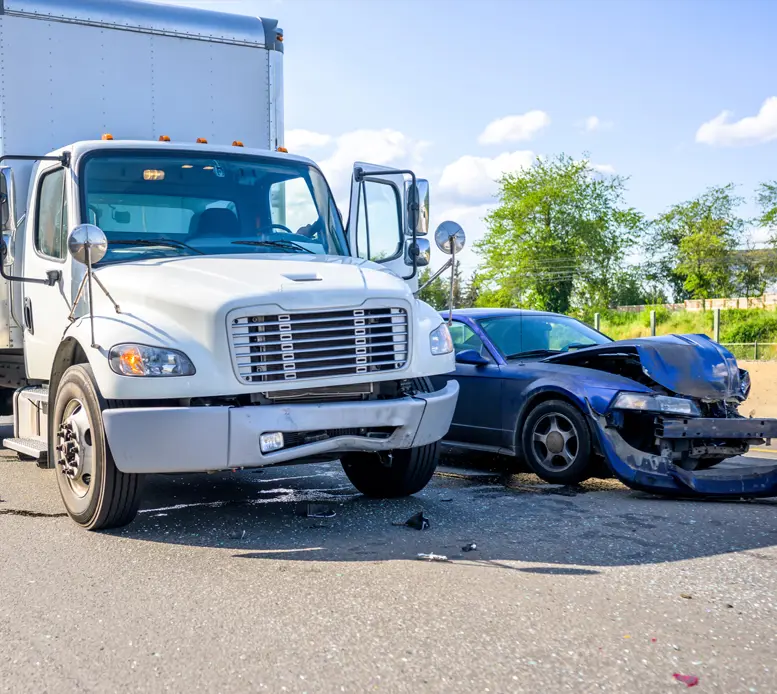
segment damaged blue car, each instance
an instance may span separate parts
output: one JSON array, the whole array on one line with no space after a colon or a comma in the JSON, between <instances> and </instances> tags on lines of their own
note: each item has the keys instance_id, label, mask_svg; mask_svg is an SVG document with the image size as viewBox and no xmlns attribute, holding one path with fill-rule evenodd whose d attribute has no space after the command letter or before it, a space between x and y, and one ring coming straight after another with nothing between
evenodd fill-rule
<instances>
[{"instance_id":1,"label":"damaged blue car","mask_svg":"<svg viewBox=\"0 0 777 694\"><path fill-rule=\"evenodd\" d=\"M575 484L595 475L602 460L612 474L633 489L678 496L760 497L777 496L777 463L737 458L753 447L777 435L777 419L745 418L737 411L751 389L749 376L728 350L703 335L677 335L614 341L579 321L559 314L507 309L471 309L454 311L450 330L456 351L457 367L454 376L461 386L458 404L445 445L522 458L534 472L550 483Z\"/></svg>"}]
</instances>

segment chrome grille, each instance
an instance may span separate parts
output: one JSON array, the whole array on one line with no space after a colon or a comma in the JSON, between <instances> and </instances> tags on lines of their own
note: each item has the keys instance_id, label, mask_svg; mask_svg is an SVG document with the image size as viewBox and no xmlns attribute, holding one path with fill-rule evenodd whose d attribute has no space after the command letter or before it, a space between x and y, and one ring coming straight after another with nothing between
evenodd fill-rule
<instances>
[{"instance_id":1,"label":"chrome grille","mask_svg":"<svg viewBox=\"0 0 777 694\"><path fill-rule=\"evenodd\" d=\"M363 309L280 314L232 318L230 328L233 352L238 376L245 383L307 380L397 370L407 365L409 340L407 311L400 308L367 308Z\"/></svg>"}]
</instances>

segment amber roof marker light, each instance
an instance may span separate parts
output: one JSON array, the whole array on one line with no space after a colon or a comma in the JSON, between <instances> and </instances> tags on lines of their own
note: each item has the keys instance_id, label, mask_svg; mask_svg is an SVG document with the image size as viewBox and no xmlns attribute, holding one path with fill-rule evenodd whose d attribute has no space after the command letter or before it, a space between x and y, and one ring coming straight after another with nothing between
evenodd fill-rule
<instances>
[{"instance_id":1,"label":"amber roof marker light","mask_svg":"<svg viewBox=\"0 0 777 694\"><path fill-rule=\"evenodd\" d=\"M101 139L104 141L113 141L114 139L113 135L109 133L104 133L106 134L103 134Z\"/></svg>"},{"instance_id":2,"label":"amber roof marker light","mask_svg":"<svg viewBox=\"0 0 777 694\"><path fill-rule=\"evenodd\" d=\"M171 138L167 135L162 135L159 137L159 141L162 142L171 142Z\"/></svg>"},{"instance_id":3,"label":"amber roof marker light","mask_svg":"<svg viewBox=\"0 0 777 694\"><path fill-rule=\"evenodd\" d=\"M208 144L208 140L205 138L198 138L196 141L196 143L201 144Z\"/></svg>"}]
</instances>

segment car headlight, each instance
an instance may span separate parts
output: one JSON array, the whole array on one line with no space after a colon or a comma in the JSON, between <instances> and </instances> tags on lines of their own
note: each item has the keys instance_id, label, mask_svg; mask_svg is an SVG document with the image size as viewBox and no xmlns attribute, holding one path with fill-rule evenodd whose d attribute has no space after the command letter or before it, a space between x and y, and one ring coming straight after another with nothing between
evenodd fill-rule
<instances>
[{"instance_id":1,"label":"car headlight","mask_svg":"<svg viewBox=\"0 0 777 694\"><path fill-rule=\"evenodd\" d=\"M739 373L740 377L740 392L743 398L743 399L747 399L751 388L751 379L750 375L748 371L741 368Z\"/></svg>"},{"instance_id":2,"label":"car headlight","mask_svg":"<svg viewBox=\"0 0 777 694\"><path fill-rule=\"evenodd\" d=\"M612 407L616 409L634 410L690 416L700 416L701 412L695 402L687 399L667 396L628 392L621 392L617 397Z\"/></svg>"},{"instance_id":3,"label":"car headlight","mask_svg":"<svg viewBox=\"0 0 777 694\"><path fill-rule=\"evenodd\" d=\"M430 333L430 348L432 355L443 355L451 353L454 349L452 339L447 325L444 323Z\"/></svg>"},{"instance_id":4,"label":"car headlight","mask_svg":"<svg viewBox=\"0 0 777 694\"><path fill-rule=\"evenodd\" d=\"M112 370L118 374L126 376L143 377L190 376L195 374L195 368L190 359L180 351L165 348L134 344L121 344L111 348L109 357Z\"/></svg>"}]
</instances>

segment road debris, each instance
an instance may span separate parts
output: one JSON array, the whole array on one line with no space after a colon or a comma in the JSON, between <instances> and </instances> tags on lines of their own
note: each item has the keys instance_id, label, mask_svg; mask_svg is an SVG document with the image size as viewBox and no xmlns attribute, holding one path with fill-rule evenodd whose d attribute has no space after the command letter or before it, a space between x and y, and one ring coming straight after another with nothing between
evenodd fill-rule
<instances>
[{"instance_id":1,"label":"road debris","mask_svg":"<svg viewBox=\"0 0 777 694\"><path fill-rule=\"evenodd\" d=\"M677 681L684 684L688 687L693 687L699 685L699 678L694 675L685 675L677 673L673 673L673 678Z\"/></svg>"},{"instance_id":2,"label":"road debris","mask_svg":"<svg viewBox=\"0 0 777 694\"><path fill-rule=\"evenodd\" d=\"M334 518L337 514L330 504L318 502L304 502L299 505L298 510L299 515L303 515L308 518L317 519L329 519Z\"/></svg>"},{"instance_id":3,"label":"road debris","mask_svg":"<svg viewBox=\"0 0 777 694\"><path fill-rule=\"evenodd\" d=\"M420 560L442 562L448 562L449 560L446 555L439 555L432 553L419 553L416 557Z\"/></svg>"},{"instance_id":4,"label":"road debris","mask_svg":"<svg viewBox=\"0 0 777 694\"><path fill-rule=\"evenodd\" d=\"M693 596L690 594L685 593L681 593L680 596L681 598L686 599L693 599Z\"/></svg>"},{"instance_id":5,"label":"road debris","mask_svg":"<svg viewBox=\"0 0 777 694\"><path fill-rule=\"evenodd\" d=\"M397 526L405 526L419 530L425 530L429 529L430 525L428 518L424 515L423 511L420 511L404 522L393 522L392 525Z\"/></svg>"},{"instance_id":6,"label":"road debris","mask_svg":"<svg viewBox=\"0 0 777 694\"><path fill-rule=\"evenodd\" d=\"M462 547L462 551L464 552L468 552L477 550L477 544L473 542Z\"/></svg>"}]
</instances>

